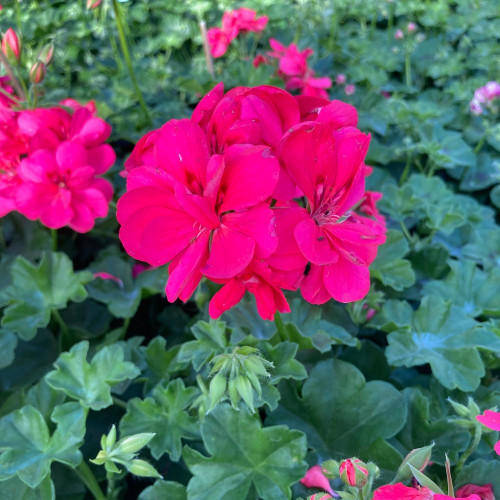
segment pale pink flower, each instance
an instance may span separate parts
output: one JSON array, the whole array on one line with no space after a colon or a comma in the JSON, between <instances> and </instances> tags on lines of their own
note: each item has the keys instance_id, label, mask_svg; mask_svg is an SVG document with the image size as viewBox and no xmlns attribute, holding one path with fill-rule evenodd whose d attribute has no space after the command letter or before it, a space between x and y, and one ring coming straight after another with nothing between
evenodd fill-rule
<instances>
[{"instance_id":1,"label":"pale pink flower","mask_svg":"<svg viewBox=\"0 0 500 500\"><path fill-rule=\"evenodd\" d=\"M404 38L404 34L402 30L401 29L397 29L394 35L394 37L396 40L400 40Z\"/></svg>"},{"instance_id":2,"label":"pale pink flower","mask_svg":"<svg viewBox=\"0 0 500 500\"><path fill-rule=\"evenodd\" d=\"M355 93L356 89L356 88L354 84L349 84L345 86L344 90L346 95L351 95Z\"/></svg>"},{"instance_id":3,"label":"pale pink flower","mask_svg":"<svg viewBox=\"0 0 500 500\"><path fill-rule=\"evenodd\" d=\"M409 22L407 26L407 31L410 33L412 33L416 31L417 27L416 23L412 22Z\"/></svg>"},{"instance_id":4,"label":"pale pink flower","mask_svg":"<svg viewBox=\"0 0 500 500\"><path fill-rule=\"evenodd\" d=\"M346 82L346 75L341 73L336 76L335 81L337 85L344 85Z\"/></svg>"}]
</instances>

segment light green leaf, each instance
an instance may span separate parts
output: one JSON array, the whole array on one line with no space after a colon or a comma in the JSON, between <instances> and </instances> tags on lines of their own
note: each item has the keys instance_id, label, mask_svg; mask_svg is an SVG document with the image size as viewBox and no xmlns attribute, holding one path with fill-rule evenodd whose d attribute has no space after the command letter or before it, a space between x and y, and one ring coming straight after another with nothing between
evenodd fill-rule
<instances>
[{"instance_id":1,"label":"light green leaf","mask_svg":"<svg viewBox=\"0 0 500 500\"><path fill-rule=\"evenodd\" d=\"M36 409L29 405L7 415L0 420L0 449L4 450L0 457L0 479L6 479L16 475L31 488L36 488L49 474L52 461L58 461L75 468L81 461L82 457L79 448L83 441L85 429L86 412L78 403L67 403L56 407L52 414L52 421L57 424L54 433L50 436L48 427L41 413Z\"/></svg>"},{"instance_id":2,"label":"light green leaf","mask_svg":"<svg viewBox=\"0 0 500 500\"><path fill-rule=\"evenodd\" d=\"M183 456L193 476L188 485L188 496L190 500L228 500L236 498L271 500L286 500L291 498L290 486L299 480L304 476L307 466L303 459L307 450L305 437L300 431L290 430L284 426L277 426L262 428L259 420L244 411L237 412L227 405L220 405L204 419L201 430L204 443L210 456L206 457L188 447L184 447ZM257 492L250 495L250 491Z\"/></svg>"},{"instance_id":3,"label":"light green leaf","mask_svg":"<svg viewBox=\"0 0 500 500\"><path fill-rule=\"evenodd\" d=\"M500 348L500 338L485 328L481 328L477 323L460 309L437 297L425 296L419 309L413 314L411 326L397 329L388 335L389 345L386 350L387 360L394 366L402 366L411 367L429 363L434 375L442 385L450 389L457 388L463 391L472 391L477 388L484 373L484 367L476 347L498 352Z\"/></svg>"},{"instance_id":4,"label":"light green leaf","mask_svg":"<svg viewBox=\"0 0 500 500\"><path fill-rule=\"evenodd\" d=\"M492 269L488 272L484 272L479 269L474 262L466 259L458 261L454 260L449 262L451 271L444 280L436 280L426 283L423 288L423 293L429 295L434 295L450 301L456 306L472 317L476 317L481 315L500 316L500 268L496 268Z\"/></svg>"},{"instance_id":5,"label":"light green leaf","mask_svg":"<svg viewBox=\"0 0 500 500\"><path fill-rule=\"evenodd\" d=\"M0 369L8 366L14 361L15 355L15 351L17 344L17 337L14 333L4 330L0 330Z\"/></svg>"},{"instance_id":6,"label":"light green leaf","mask_svg":"<svg viewBox=\"0 0 500 500\"><path fill-rule=\"evenodd\" d=\"M14 476L4 481L0 481L0 497L3 500L55 500L55 490L54 485L49 475L47 475L36 488L31 488L16 476Z\"/></svg>"},{"instance_id":7,"label":"light green leaf","mask_svg":"<svg viewBox=\"0 0 500 500\"><path fill-rule=\"evenodd\" d=\"M111 387L121 381L135 378L140 374L140 370L131 362L123 361L124 357L123 347L116 344L104 347L95 355L90 363L86 360L89 347L88 341L82 341L72 347L68 353L62 353L55 363L55 369L46 376L47 383L53 388L64 392L69 396L80 401L83 406L99 410L112 404Z\"/></svg>"},{"instance_id":8,"label":"light green leaf","mask_svg":"<svg viewBox=\"0 0 500 500\"><path fill-rule=\"evenodd\" d=\"M186 487L180 483L169 481L158 480L152 485L147 488L139 495L138 500L187 500Z\"/></svg>"},{"instance_id":9,"label":"light green leaf","mask_svg":"<svg viewBox=\"0 0 500 500\"><path fill-rule=\"evenodd\" d=\"M385 244L380 246L377 257L370 267L370 274L375 278L379 280L385 285L389 286L399 292L415 283L415 274L409 261L402 258L408 253L408 244L403 234L400 231L392 230L387 231L387 240Z\"/></svg>"},{"instance_id":10,"label":"light green leaf","mask_svg":"<svg viewBox=\"0 0 500 500\"><path fill-rule=\"evenodd\" d=\"M170 455L172 460L177 461L181 456L182 439L194 439L199 436L198 419L189 415L187 409L200 393L196 387L185 387L183 379L174 379L166 387L159 385L152 391L152 396L143 400L136 398L129 401L127 411L120 423L120 432L124 435L128 435L145 432L157 433L148 445L154 458L158 459L167 451Z\"/></svg>"},{"instance_id":11,"label":"light green leaf","mask_svg":"<svg viewBox=\"0 0 500 500\"><path fill-rule=\"evenodd\" d=\"M18 333L25 340L29 340L34 337L38 328L47 326L50 320L50 313L52 309L61 309L66 307L69 300L80 302L86 298L87 294L84 284L92 279L92 274L88 272L82 272L74 273L72 262L66 254L49 252L44 254L38 266L34 265L23 257L19 256L11 267L12 283L0 293L0 302L8 304L2 320L2 326L7 330Z\"/></svg>"}]
</instances>

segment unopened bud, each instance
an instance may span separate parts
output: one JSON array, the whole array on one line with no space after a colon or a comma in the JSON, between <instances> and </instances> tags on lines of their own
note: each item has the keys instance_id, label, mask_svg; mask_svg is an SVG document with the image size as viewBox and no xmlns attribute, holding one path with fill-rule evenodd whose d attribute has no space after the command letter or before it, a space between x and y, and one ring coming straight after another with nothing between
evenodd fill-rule
<instances>
[{"instance_id":1,"label":"unopened bud","mask_svg":"<svg viewBox=\"0 0 500 500\"><path fill-rule=\"evenodd\" d=\"M331 479L339 477L339 463L332 459L330 459L326 461L321 463L322 470L323 474L328 478Z\"/></svg>"},{"instance_id":2,"label":"unopened bud","mask_svg":"<svg viewBox=\"0 0 500 500\"><path fill-rule=\"evenodd\" d=\"M145 461L140 459L136 459L131 462L127 467L128 471L137 476L145 477L149 477L160 478L162 477L156 470L152 465Z\"/></svg>"},{"instance_id":3,"label":"unopened bud","mask_svg":"<svg viewBox=\"0 0 500 500\"><path fill-rule=\"evenodd\" d=\"M97 8L97 7L101 4L102 0L87 0L86 5L87 9L89 10Z\"/></svg>"},{"instance_id":4,"label":"unopened bud","mask_svg":"<svg viewBox=\"0 0 500 500\"><path fill-rule=\"evenodd\" d=\"M2 38L2 50L3 52L10 62L19 62L21 55L21 42L16 32L11 28L9 28Z\"/></svg>"},{"instance_id":5,"label":"unopened bud","mask_svg":"<svg viewBox=\"0 0 500 500\"><path fill-rule=\"evenodd\" d=\"M354 457L354 458L344 460L340 465L339 469L340 477L345 484L352 487L361 488L367 483L368 479L369 473L367 465L360 460Z\"/></svg>"},{"instance_id":6,"label":"unopened bud","mask_svg":"<svg viewBox=\"0 0 500 500\"><path fill-rule=\"evenodd\" d=\"M397 29L394 35L394 37L396 40L400 40L404 38L404 34L402 30L401 29Z\"/></svg>"},{"instance_id":7,"label":"unopened bud","mask_svg":"<svg viewBox=\"0 0 500 500\"><path fill-rule=\"evenodd\" d=\"M409 33L413 33L417 29L417 25L413 22L411 22L407 25L407 29Z\"/></svg>"},{"instance_id":8,"label":"unopened bud","mask_svg":"<svg viewBox=\"0 0 500 500\"><path fill-rule=\"evenodd\" d=\"M139 433L120 440L116 449L116 453L123 454L135 454L145 446L152 440L156 433Z\"/></svg>"},{"instance_id":9,"label":"unopened bud","mask_svg":"<svg viewBox=\"0 0 500 500\"><path fill-rule=\"evenodd\" d=\"M46 44L40 51L36 59L42 62L47 66L51 63L53 56L54 49L54 45L52 44Z\"/></svg>"},{"instance_id":10,"label":"unopened bud","mask_svg":"<svg viewBox=\"0 0 500 500\"><path fill-rule=\"evenodd\" d=\"M429 465L433 447L434 443L428 446L412 450L405 458L399 468L396 477L395 481L402 481L409 479L413 476L412 472L409 466L410 465L416 469L421 472Z\"/></svg>"},{"instance_id":11,"label":"unopened bud","mask_svg":"<svg viewBox=\"0 0 500 500\"><path fill-rule=\"evenodd\" d=\"M44 79L46 74L46 68L43 62L39 61L37 61L32 67L30 71L30 79L33 84L37 85L41 83Z\"/></svg>"}]
</instances>

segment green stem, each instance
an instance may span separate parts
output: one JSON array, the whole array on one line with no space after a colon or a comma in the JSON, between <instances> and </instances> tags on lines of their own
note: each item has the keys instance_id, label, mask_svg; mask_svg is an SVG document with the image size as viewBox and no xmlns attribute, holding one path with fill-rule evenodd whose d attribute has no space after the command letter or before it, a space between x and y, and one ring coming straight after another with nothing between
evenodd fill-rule
<instances>
[{"instance_id":1,"label":"green stem","mask_svg":"<svg viewBox=\"0 0 500 500\"><path fill-rule=\"evenodd\" d=\"M149 124L152 125L152 123L147 106L143 98L142 93L138 85L133 66L125 33L124 25L125 23L123 15L118 0L112 0L113 8L118 31L119 39L121 48L129 73L133 85L136 92L137 97L146 119Z\"/></svg>"},{"instance_id":2,"label":"green stem","mask_svg":"<svg viewBox=\"0 0 500 500\"><path fill-rule=\"evenodd\" d=\"M405 75L406 85L409 89L412 85L412 81L411 62L411 53L408 51L405 56Z\"/></svg>"},{"instance_id":3,"label":"green stem","mask_svg":"<svg viewBox=\"0 0 500 500\"><path fill-rule=\"evenodd\" d=\"M16 15L16 22L19 33L21 30L21 12L19 2L18 0L14 0Z\"/></svg>"},{"instance_id":4,"label":"green stem","mask_svg":"<svg viewBox=\"0 0 500 500\"><path fill-rule=\"evenodd\" d=\"M468 447L460 457L454 470L455 477L457 477L462 468L467 460L470 456L476 449L481 439L482 433L481 425L476 425L474 431L474 435Z\"/></svg>"},{"instance_id":5,"label":"green stem","mask_svg":"<svg viewBox=\"0 0 500 500\"><path fill-rule=\"evenodd\" d=\"M365 500L364 497L363 493L361 489L358 489L358 496L359 500Z\"/></svg>"},{"instance_id":6,"label":"green stem","mask_svg":"<svg viewBox=\"0 0 500 500\"><path fill-rule=\"evenodd\" d=\"M106 477L107 481L107 496L108 500L110 500L114 498L115 481L114 481L113 477L113 473L107 471Z\"/></svg>"},{"instance_id":7,"label":"green stem","mask_svg":"<svg viewBox=\"0 0 500 500\"><path fill-rule=\"evenodd\" d=\"M484 144L487 137L487 134L484 134L474 149L474 153L477 154L478 154Z\"/></svg>"},{"instance_id":8,"label":"green stem","mask_svg":"<svg viewBox=\"0 0 500 500\"><path fill-rule=\"evenodd\" d=\"M400 225L403 233L408 241L409 242L411 243L412 242L412 238L406 226L403 221L400 221Z\"/></svg>"},{"instance_id":9,"label":"green stem","mask_svg":"<svg viewBox=\"0 0 500 500\"><path fill-rule=\"evenodd\" d=\"M407 160L403 171L400 178L399 183L400 186L405 182L409 174L411 167L411 156L408 152L407 156Z\"/></svg>"},{"instance_id":10,"label":"green stem","mask_svg":"<svg viewBox=\"0 0 500 500\"><path fill-rule=\"evenodd\" d=\"M54 319L57 323L59 327L63 337L64 337L69 340L71 338L69 329L65 322L59 313L57 309L52 309L52 315Z\"/></svg>"},{"instance_id":11,"label":"green stem","mask_svg":"<svg viewBox=\"0 0 500 500\"><path fill-rule=\"evenodd\" d=\"M74 468L75 472L85 485L92 494L96 500L107 500L100 487L94 475L89 467L84 460L80 464L75 470Z\"/></svg>"},{"instance_id":12,"label":"green stem","mask_svg":"<svg viewBox=\"0 0 500 500\"><path fill-rule=\"evenodd\" d=\"M112 396L113 403L117 406L125 410L127 410L128 407L126 402L115 396Z\"/></svg>"},{"instance_id":13,"label":"green stem","mask_svg":"<svg viewBox=\"0 0 500 500\"><path fill-rule=\"evenodd\" d=\"M57 252L58 247L58 243L57 230L55 229L51 229L51 233L52 249L53 252Z\"/></svg>"},{"instance_id":14,"label":"green stem","mask_svg":"<svg viewBox=\"0 0 500 500\"><path fill-rule=\"evenodd\" d=\"M128 328L130 324L131 318L129 317L130 318L125 318L124 321L122 328L122 338L125 338Z\"/></svg>"}]
</instances>

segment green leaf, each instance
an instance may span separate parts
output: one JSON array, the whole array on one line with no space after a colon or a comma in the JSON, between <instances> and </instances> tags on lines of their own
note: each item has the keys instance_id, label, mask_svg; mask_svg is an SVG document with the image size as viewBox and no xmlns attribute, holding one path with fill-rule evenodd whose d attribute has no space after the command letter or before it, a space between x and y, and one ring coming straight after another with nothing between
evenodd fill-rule
<instances>
[{"instance_id":1,"label":"green leaf","mask_svg":"<svg viewBox=\"0 0 500 500\"><path fill-rule=\"evenodd\" d=\"M307 377L307 372L304 366L294 358L298 349L298 344L284 341L273 347L270 343L264 342L259 344L259 349L265 359L275 365L269 371L270 377L268 383L275 384L284 379L288 379L292 378L296 380L301 380Z\"/></svg>"},{"instance_id":2,"label":"green leaf","mask_svg":"<svg viewBox=\"0 0 500 500\"><path fill-rule=\"evenodd\" d=\"M411 326L397 329L388 335L389 345L386 350L387 359L391 365L411 367L429 363L434 375L443 386L451 389L458 388L463 391L472 391L477 388L484 373L484 367L477 349L479 347L496 352L500 349L500 338L493 333L484 328L478 327L477 323L460 309L437 297L424 296L420 308L413 314Z\"/></svg>"},{"instance_id":3,"label":"green leaf","mask_svg":"<svg viewBox=\"0 0 500 500\"><path fill-rule=\"evenodd\" d=\"M500 460L494 460L488 461L480 459L471 462L464 466L456 478L456 485L457 489L465 484L471 484L469 483L480 485L491 483L493 487L495 498L500 498Z\"/></svg>"},{"instance_id":4,"label":"green leaf","mask_svg":"<svg viewBox=\"0 0 500 500\"><path fill-rule=\"evenodd\" d=\"M152 485L147 488L139 495L138 500L187 500L186 487L180 483L169 481L158 480Z\"/></svg>"},{"instance_id":5,"label":"green leaf","mask_svg":"<svg viewBox=\"0 0 500 500\"><path fill-rule=\"evenodd\" d=\"M380 246L377 257L370 267L370 274L375 278L379 280L385 285L389 286L399 292L415 283L415 274L409 261L402 258L408 253L408 244L403 234L400 231L392 230L387 231L387 240L385 244Z\"/></svg>"},{"instance_id":6,"label":"green leaf","mask_svg":"<svg viewBox=\"0 0 500 500\"><path fill-rule=\"evenodd\" d=\"M434 295L449 300L456 306L472 317L476 317L481 315L500 316L500 268L496 268L492 269L488 272L484 272L479 269L474 262L466 259L459 261L448 261L451 271L444 280L436 280L426 283L423 288L423 294Z\"/></svg>"},{"instance_id":7,"label":"green leaf","mask_svg":"<svg viewBox=\"0 0 500 500\"><path fill-rule=\"evenodd\" d=\"M4 450L0 457L0 479L6 479L16 475L31 488L36 488L49 474L52 461L58 461L75 468L81 462L82 456L79 450L84 438L86 413L84 409L77 403L67 403L55 408L52 414L52 421L58 425L52 436L50 436L48 427L41 413L36 409L28 405L0 419L0 449Z\"/></svg>"},{"instance_id":8,"label":"green leaf","mask_svg":"<svg viewBox=\"0 0 500 500\"><path fill-rule=\"evenodd\" d=\"M402 427L406 418L406 408L403 403L403 397L393 386L385 382L377 381L366 382L361 372L351 364L338 360L329 359L316 364L304 384L300 395L292 388L291 384L281 386L282 397L277 411L273 412L269 417L270 423L287 423L290 427L299 429L306 433L309 447L313 448L319 456L340 459L350 456L358 456L363 460L369 460L372 456L363 456L359 454L360 450L369 450L372 443L379 438L387 439L393 437ZM377 457L379 466L385 466L383 457Z\"/></svg>"},{"instance_id":9,"label":"green leaf","mask_svg":"<svg viewBox=\"0 0 500 500\"><path fill-rule=\"evenodd\" d=\"M150 341L147 347L140 347L143 353L147 364L147 370L145 374L147 380L145 390L148 391L158 384L168 382L170 374L182 368L178 361L177 354L179 349L178 346L168 350L166 348L166 339L162 337L158 336Z\"/></svg>"},{"instance_id":10,"label":"green leaf","mask_svg":"<svg viewBox=\"0 0 500 500\"><path fill-rule=\"evenodd\" d=\"M316 306L308 303L301 298L295 296L290 302L291 313L281 314L282 321L285 327L285 338L293 339L297 337L308 339L312 342L312 346L321 352L326 352L330 351L332 345L340 345L357 346L360 342L354 337L341 325L345 325L349 323L349 319L344 309L342 312L336 310L336 305L330 304L322 306Z\"/></svg>"},{"instance_id":11,"label":"green leaf","mask_svg":"<svg viewBox=\"0 0 500 500\"><path fill-rule=\"evenodd\" d=\"M17 337L14 333L4 330L0 330L0 369L8 366L14 361L15 355L15 351L17 344Z\"/></svg>"},{"instance_id":12,"label":"green leaf","mask_svg":"<svg viewBox=\"0 0 500 500\"><path fill-rule=\"evenodd\" d=\"M443 465L445 452L449 454L451 462L456 462L460 453L466 449L471 436L467 430L450 420L449 407L445 403L441 394L436 394L435 398L442 404L437 404L434 400L424 394L419 388L406 388L403 392L408 408L408 419L403 428L396 437L408 452L414 449L425 446L433 442L435 443L432 457L433 461Z\"/></svg>"},{"instance_id":13,"label":"green leaf","mask_svg":"<svg viewBox=\"0 0 500 500\"><path fill-rule=\"evenodd\" d=\"M119 382L137 377L141 371L131 362L123 361L124 357L123 347L116 344L104 347L93 357L91 363L87 362L87 355L89 347L88 341L82 341L72 347L68 353L62 353L55 363L55 369L46 376L47 383L53 388L64 392L69 396L80 401L83 406L98 410L112 405L111 387Z\"/></svg>"},{"instance_id":14,"label":"green leaf","mask_svg":"<svg viewBox=\"0 0 500 500\"><path fill-rule=\"evenodd\" d=\"M420 471L411 465L409 463L408 465L411 471L416 480L423 486L428 488L435 493L438 494L444 495L444 492L430 479L426 476Z\"/></svg>"},{"instance_id":15,"label":"green leaf","mask_svg":"<svg viewBox=\"0 0 500 500\"><path fill-rule=\"evenodd\" d=\"M31 488L16 476L14 476L4 481L0 481L0 497L3 500L55 500L55 490L54 485L49 475L47 475L36 488Z\"/></svg>"},{"instance_id":16,"label":"green leaf","mask_svg":"<svg viewBox=\"0 0 500 500\"><path fill-rule=\"evenodd\" d=\"M72 262L65 253L45 253L38 267L22 257L18 257L11 268L12 283L0 293L0 302L8 304L5 310L2 325L5 329L19 334L22 339L29 340L34 337L38 328L48 326L50 319L50 313L52 309L64 309L69 301L81 302L86 298L87 294L84 284L92 279L92 274L88 272L82 272L74 273Z\"/></svg>"},{"instance_id":17,"label":"green leaf","mask_svg":"<svg viewBox=\"0 0 500 500\"><path fill-rule=\"evenodd\" d=\"M197 340L186 342L183 343L178 354L178 361L182 363L185 362L191 362L194 368L198 372L215 355L223 353L227 345L226 330L226 323L218 320L208 323L204 321L199 321L191 327L191 331Z\"/></svg>"},{"instance_id":18,"label":"green leaf","mask_svg":"<svg viewBox=\"0 0 500 500\"><path fill-rule=\"evenodd\" d=\"M271 500L285 500L291 498L290 486L304 476L307 466L303 459L307 450L305 437L300 431L290 430L284 426L277 426L262 428L259 420L244 411L237 412L227 405L220 405L206 417L202 425L201 432L205 447L210 456L206 457L192 449L184 447L183 456L193 476L188 485L188 496L190 500L203 500L207 498L214 500L226 500L237 498Z\"/></svg>"},{"instance_id":19,"label":"green leaf","mask_svg":"<svg viewBox=\"0 0 500 500\"><path fill-rule=\"evenodd\" d=\"M497 184L490 192L490 198L493 205L499 209L500 209L500 184Z\"/></svg>"},{"instance_id":20,"label":"green leaf","mask_svg":"<svg viewBox=\"0 0 500 500\"><path fill-rule=\"evenodd\" d=\"M120 432L124 435L128 435L145 432L157 433L148 445L154 458L158 459L167 451L170 455L172 460L178 461L181 455L182 439L196 439L199 435L197 418L190 416L186 410L200 393L196 387L185 387L183 379L174 379L166 387L159 385L152 391L152 396L143 400L136 398L129 401L127 411L120 423Z\"/></svg>"}]
</instances>

